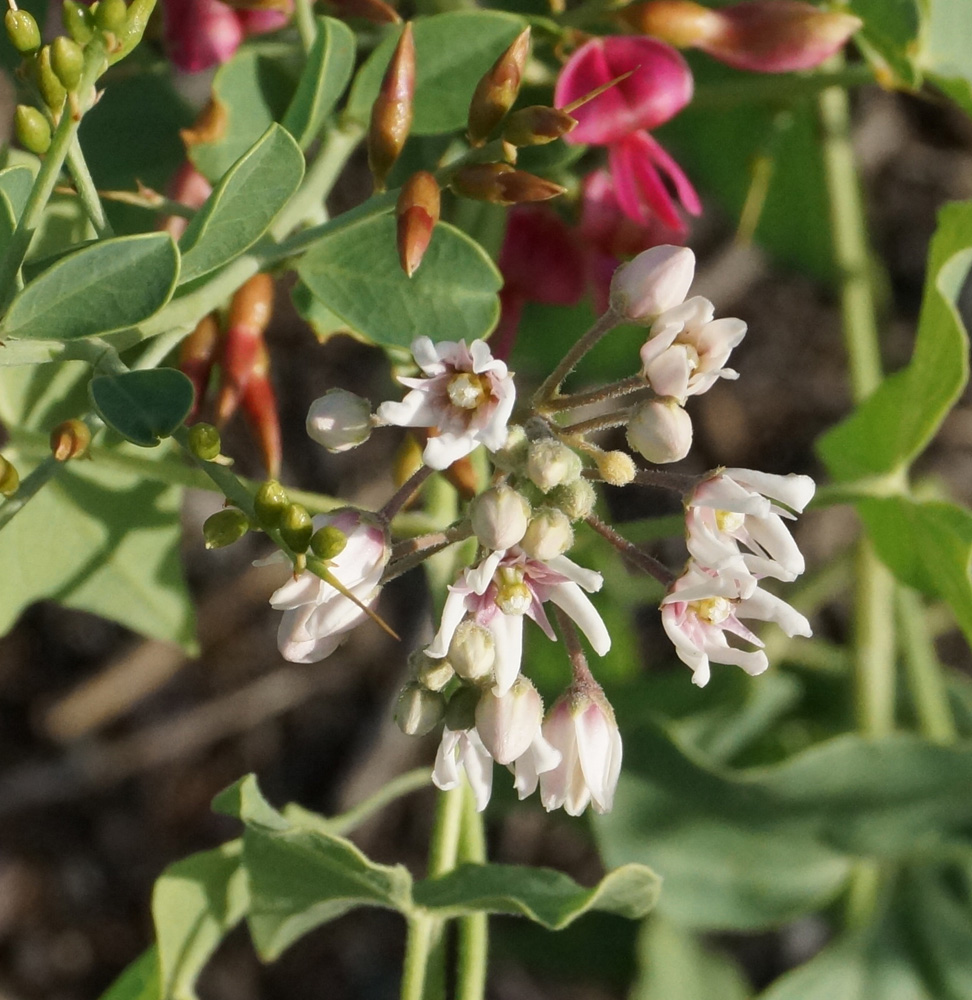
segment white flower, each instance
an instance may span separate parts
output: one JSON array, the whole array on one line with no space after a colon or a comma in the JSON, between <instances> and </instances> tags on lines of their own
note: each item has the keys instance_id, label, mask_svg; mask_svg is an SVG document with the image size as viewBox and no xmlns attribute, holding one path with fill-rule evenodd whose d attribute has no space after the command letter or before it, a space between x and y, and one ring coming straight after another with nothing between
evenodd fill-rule
<instances>
[{"instance_id":1,"label":"white flower","mask_svg":"<svg viewBox=\"0 0 972 1000\"><path fill-rule=\"evenodd\" d=\"M522 494L506 485L499 485L480 494L471 502L469 511L472 528L482 545L491 550L505 550L520 542L526 532L531 512L530 504Z\"/></svg>"},{"instance_id":2,"label":"white flower","mask_svg":"<svg viewBox=\"0 0 972 1000\"><path fill-rule=\"evenodd\" d=\"M363 610L332 586L311 572L305 571L297 577L287 582L270 596L271 607L284 612L278 631L278 647L283 657L293 662L308 663L319 661L332 653L347 633L367 617ZM333 514L315 516L314 530L327 526L335 527L347 537L347 543L341 552L330 561L330 572L362 603L369 607L378 599L380 579L390 554L384 530L356 510L343 510Z\"/></svg>"},{"instance_id":3,"label":"white flower","mask_svg":"<svg viewBox=\"0 0 972 1000\"><path fill-rule=\"evenodd\" d=\"M446 791L456 788L460 780L459 768L463 768L474 794L477 811L483 811L488 803L491 793L493 760L475 729L453 731L445 727L436 757L432 778L433 782L439 789Z\"/></svg>"},{"instance_id":4,"label":"white flower","mask_svg":"<svg viewBox=\"0 0 972 1000\"><path fill-rule=\"evenodd\" d=\"M674 398L668 397L646 401L638 407L629 420L626 431L626 437L630 447L654 464L665 464L681 460L689 453L693 438L693 428L690 416Z\"/></svg>"},{"instance_id":5,"label":"white flower","mask_svg":"<svg viewBox=\"0 0 972 1000\"><path fill-rule=\"evenodd\" d=\"M732 350L745 336L747 324L736 318L713 319L714 307L707 299L696 296L662 313L653 323L650 336L641 349L642 375L658 396L671 396L683 404L688 396L704 393L721 377L735 379L739 375L734 371L724 367Z\"/></svg>"},{"instance_id":6,"label":"white flower","mask_svg":"<svg viewBox=\"0 0 972 1000\"><path fill-rule=\"evenodd\" d=\"M694 253L689 248L670 245L660 245L645 250L616 270L611 281L609 296L611 309L626 320L651 322L657 315L683 302L693 280L695 263Z\"/></svg>"},{"instance_id":7,"label":"white flower","mask_svg":"<svg viewBox=\"0 0 972 1000\"><path fill-rule=\"evenodd\" d=\"M762 642L739 619L746 618L776 622L788 636L810 636L812 632L808 620L785 602L748 581L744 591L737 580L702 568L690 560L685 571L672 585L661 606L662 624L680 659L693 670L693 683L701 687L710 679L710 661L738 665L751 675L762 673L768 665ZM728 644L727 633L736 635L759 648L749 651Z\"/></svg>"},{"instance_id":8,"label":"white flower","mask_svg":"<svg viewBox=\"0 0 972 1000\"><path fill-rule=\"evenodd\" d=\"M336 388L330 390L311 404L306 420L306 431L312 439L334 453L343 452L364 443L371 434L372 424L370 403L362 397L343 389Z\"/></svg>"},{"instance_id":9,"label":"white flower","mask_svg":"<svg viewBox=\"0 0 972 1000\"><path fill-rule=\"evenodd\" d=\"M491 691L484 692L477 703L475 711L476 729L489 752L498 763L508 765L524 754L540 731L543 715L543 703L534 685L527 679L521 676L515 682L509 691L500 697Z\"/></svg>"},{"instance_id":10,"label":"white flower","mask_svg":"<svg viewBox=\"0 0 972 1000\"><path fill-rule=\"evenodd\" d=\"M582 591L596 592L603 582L599 573L582 568L562 555L545 562L532 559L516 547L506 552L494 552L476 567L465 570L450 590L444 605L439 631L426 651L431 657L444 657L458 625L467 614L492 633L495 643L495 693L500 697L510 690L519 674L522 654L522 632L524 615L532 618L552 641L556 638L544 611L543 603L549 599L574 620L599 656L610 650L611 638L597 611Z\"/></svg>"},{"instance_id":11,"label":"white flower","mask_svg":"<svg viewBox=\"0 0 972 1000\"><path fill-rule=\"evenodd\" d=\"M378 407L377 416L383 423L411 427L427 427L432 431L423 453L424 462L433 469L442 470L470 453L481 444L491 451L501 449L506 442L508 421L515 401L515 386L504 362L493 359L487 344L479 339L467 347L464 341L433 343L429 337L421 337L412 342L412 354L426 378L398 378L402 384L412 389L401 402L384 402Z\"/></svg>"},{"instance_id":12,"label":"white flower","mask_svg":"<svg viewBox=\"0 0 972 1000\"><path fill-rule=\"evenodd\" d=\"M782 519L795 517L790 511L771 502L770 497L801 513L814 494L815 485L811 477L796 475L781 476L741 469L723 469L698 485L686 502L687 543L690 554L701 565L720 573L731 572L730 567L756 578L770 577L789 582L805 571L804 559ZM739 544L750 551L741 554Z\"/></svg>"},{"instance_id":13,"label":"white flower","mask_svg":"<svg viewBox=\"0 0 972 1000\"><path fill-rule=\"evenodd\" d=\"M591 802L596 812L603 813L611 810L621 766L622 742L613 711L600 690L591 691L581 686L568 691L552 708L542 728L543 736L562 755L559 765L539 776L542 803L548 811L561 807L572 816L580 815Z\"/></svg>"}]
</instances>

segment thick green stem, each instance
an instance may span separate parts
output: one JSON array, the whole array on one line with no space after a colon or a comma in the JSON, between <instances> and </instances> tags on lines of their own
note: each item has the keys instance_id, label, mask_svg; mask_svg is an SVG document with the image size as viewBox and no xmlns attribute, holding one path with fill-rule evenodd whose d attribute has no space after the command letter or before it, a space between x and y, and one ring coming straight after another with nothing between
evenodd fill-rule
<instances>
[{"instance_id":1,"label":"thick green stem","mask_svg":"<svg viewBox=\"0 0 972 1000\"><path fill-rule=\"evenodd\" d=\"M854 638L855 660L855 707L858 727L862 733L874 738L888 737L893 731L895 711L895 637L893 616L894 598L894 581L890 572L878 558L868 540L863 538L858 544L856 560L855 627Z\"/></svg>"},{"instance_id":2,"label":"thick green stem","mask_svg":"<svg viewBox=\"0 0 972 1000\"><path fill-rule=\"evenodd\" d=\"M107 238L114 235L95 185L88 169L77 135L74 135L67 154L67 166L72 178L85 211L92 223L99 238Z\"/></svg>"},{"instance_id":3,"label":"thick green stem","mask_svg":"<svg viewBox=\"0 0 972 1000\"><path fill-rule=\"evenodd\" d=\"M303 48L305 52L309 51L316 37L316 26L313 13L313 0L295 0L295 19Z\"/></svg>"},{"instance_id":4,"label":"thick green stem","mask_svg":"<svg viewBox=\"0 0 972 1000\"><path fill-rule=\"evenodd\" d=\"M484 912L478 912L460 919L458 925L458 955L457 959L456 1000L484 1000L486 986L488 947L488 915ZM482 864L486 861L485 833L482 814L477 811L472 789L466 784L464 791L461 838L459 852L459 861Z\"/></svg>"}]
</instances>

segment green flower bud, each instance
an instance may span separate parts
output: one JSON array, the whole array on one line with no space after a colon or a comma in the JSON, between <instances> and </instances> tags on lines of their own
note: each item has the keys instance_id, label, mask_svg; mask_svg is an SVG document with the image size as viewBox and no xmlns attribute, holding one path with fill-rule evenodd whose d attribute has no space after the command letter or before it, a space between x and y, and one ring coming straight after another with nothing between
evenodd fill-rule
<instances>
[{"instance_id":1,"label":"green flower bud","mask_svg":"<svg viewBox=\"0 0 972 1000\"><path fill-rule=\"evenodd\" d=\"M75 42L64 36L58 36L51 45L51 64L53 71L67 91L74 91L80 82L84 65L84 57L82 48Z\"/></svg>"},{"instance_id":2,"label":"green flower bud","mask_svg":"<svg viewBox=\"0 0 972 1000\"><path fill-rule=\"evenodd\" d=\"M38 24L32 15L26 10L8 10L5 15L5 26L11 42L20 54L27 55L35 52L40 48L41 38Z\"/></svg>"},{"instance_id":3,"label":"green flower bud","mask_svg":"<svg viewBox=\"0 0 972 1000\"><path fill-rule=\"evenodd\" d=\"M14 465L0 455L0 495L7 497L11 497L17 492L20 482L20 477Z\"/></svg>"},{"instance_id":4,"label":"green flower bud","mask_svg":"<svg viewBox=\"0 0 972 1000\"><path fill-rule=\"evenodd\" d=\"M70 37L80 45L84 45L93 37L94 19L90 9L86 6L73 0L64 0L62 16L65 27Z\"/></svg>"},{"instance_id":5,"label":"green flower bud","mask_svg":"<svg viewBox=\"0 0 972 1000\"><path fill-rule=\"evenodd\" d=\"M314 532L309 543L311 551L321 559L326 560L334 559L343 551L347 544L347 535L339 529L331 525L327 525Z\"/></svg>"},{"instance_id":6,"label":"green flower bud","mask_svg":"<svg viewBox=\"0 0 972 1000\"><path fill-rule=\"evenodd\" d=\"M444 719L446 709L445 700L442 695L422 687L412 681L404 686L395 709L395 721L405 735L422 736L429 732Z\"/></svg>"},{"instance_id":7,"label":"green flower bud","mask_svg":"<svg viewBox=\"0 0 972 1000\"><path fill-rule=\"evenodd\" d=\"M432 691L441 691L452 679L455 673L451 664L446 658L432 658L423 650L415 650L409 657L409 665L419 683L424 687Z\"/></svg>"},{"instance_id":8,"label":"green flower bud","mask_svg":"<svg viewBox=\"0 0 972 1000\"><path fill-rule=\"evenodd\" d=\"M100 0L92 8L96 25L102 30L116 33L125 27L128 16L127 6L124 0Z\"/></svg>"},{"instance_id":9,"label":"green flower bud","mask_svg":"<svg viewBox=\"0 0 972 1000\"><path fill-rule=\"evenodd\" d=\"M468 730L475 726L475 711L481 695L480 689L469 686L462 686L454 692L447 705L445 716L445 724L452 731Z\"/></svg>"},{"instance_id":10,"label":"green flower bud","mask_svg":"<svg viewBox=\"0 0 972 1000\"><path fill-rule=\"evenodd\" d=\"M197 458L204 461L212 461L221 453L221 440L219 432L215 426L201 421L189 428L188 435L189 451Z\"/></svg>"},{"instance_id":11,"label":"green flower bud","mask_svg":"<svg viewBox=\"0 0 972 1000\"><path fill-rule=\"evenodd\" d=\"M35 108L24 105L18 105L15 112L15 129L18 141L25 149L38 155L42 155L47 152L51 142L51 132L49 123L43 114Z\"/></svg>"},{"instance_id":12,"label":"green flower bud","mask_svg":"<svg viewBox=\"0 0 972 1000\"><path fill-rule=\"evenodd\" d=\"M220 510L212 515L204 522L203 531L206 549L212 549L221 548L232 544L244 536L250 528L249 520L243 512L236 508L230 507Z\"/></svg>"},{"instance_id":13,"label":"green flower bud","mask_svg":"<svg viewBox=\"0 0 972 1000\"><path fill-rule=\"evenodd\" d=\"M66 92L62 83L54 72L51 63L51 48L48 44L39 51L34 66L35 79L39 90L46 104L54 111L59 110L65 101Z\"/></svg>"},{"instance_id":14,"label":"green flower bud","mask_svg":"<svg viewBox=\"0 0 972 1000\"><path fill-rule=\"evenodd\" d=\"M280 483L275 480L269 480L261 485L254 499L254 509L260 524L265 527L277 527L280 523L283 513L289 502L287 495Z\"/></svg>"},{"instance_id":15,"label":"green flower bud","mask_svg":"<svg viewBox=\"0 0 972 1000\"><path fill-rule=\"evenodd\" d=\"M529 443L526 432L521 425L509 425L507 433L507 439L502 449L492 453L492 459L495 465L504 472L520 472L525 465Z\"/></svg>"},{"instance_id":16,"label":"green flower bud","mask_svg":"<svg viewBox=\"0 0 972 1000\"><path fill-rule=\"evenodd\" d=\"M290 502L283 510L280 523L280 529L281 535L287 544L294 552L301 553L307 550L313 533L313 524L310 515L302 505Z\"/></svg>"},{"instance_id":17,"label":"green flower bud","mask_svg":"<svg viewBox=\"0 0 972 1000\"><path fill-rule=\"evenodd\" d=\"M580 478L570 483L557 486L546 495L547 504L560 510L572 521L581 520L589 516L593 511L597 497L596 490L590 481L584 478Z\"/></svg>"},{"instance_id":18,"label":"green flower bud","mask_svg":"<svg viewBox=\"0 0 972 1000\"><path fill-rule=\"evenodd\" d=\"M139 43L143 36L151 14L155 6L156 0L133 0L128 8L126 21L124 27L117 33L120 44L119 49L111 55L109 62L113 64L133 50Z\"/></svg>"}]
</instances>

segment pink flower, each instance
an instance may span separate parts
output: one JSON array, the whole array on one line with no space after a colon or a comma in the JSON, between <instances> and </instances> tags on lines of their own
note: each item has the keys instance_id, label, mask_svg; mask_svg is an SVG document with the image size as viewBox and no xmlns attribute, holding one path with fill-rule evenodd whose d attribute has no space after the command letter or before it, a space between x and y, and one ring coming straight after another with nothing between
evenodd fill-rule
<instances>
[{"instance_id":1,"label":"pink flower","mask_svg":"<svg viewBox=\"0 0 972 1000\"><path fill-rule=\"evenodd\" d=\"M270 606L284 612L278 631L278 647L282 656L289 661L303 663L316 662L330 655L339 645L347 633L368 617L361 608L324 580L309 571L304 571L295 579L290 580L271 595ZM330 561L331 572L361 603L370 607L378 598L382 574L390 554L384 530L357 510L343 510L336 513L315 516L314 530L330 525L342 532L348 538L344 549Z\"/></svg>"},{"instance_id":2,"label":"pink flower","mask_svg":"<svg viewBox=\"0 0 972 1000\"><path fill-rule=\"evenodd\" d=\"M740 582L729 575L705 569L690 560L684 572L672 585L662 602L661 617L664 629L675 646L676 655L693 670L692 682L701 687L708 683L710 676L710 661L738 665L751 675L762 673L769 665L760 639L739 620L745 618L776 622L788 636L810 636L812 632L808 620L782 600L752 584L752 579ZM727 633L736 635L758 648L754 650L741 649L728 643Z\"/></svg>"},{"instance_id":3,"label":"pink flower","mask_svg":"<svg viewBox=\"0 0 972 1000\"><path fill-rule=\"evenodd\" d=\"M442 470L470 453L480 444L491 450L501 449L506 442L507 425L515 400L515 386L504 362L494 359L485 341L476 340L468 348L464 341L433 343L429 337L419 337L412 345L413 355L425 378L398 378L401 383L412 389L401 402L384 402L378 407L377 416L383 423L401 426L430 428L433 432L424 448L423 461L433 469Z\"/></svg>"},{"instance_id":4,"label":"pink flower","mask_svg":"<svg viewBox=\"0 0 972 1000\"><path fill-rule=\"evenodd\" d=\"M429 656L439 658L447 654L452 637L460 623L467 615L492 633L495 643L495 694L500 698L511 689L519 674L522 655L523 617L532 618L552 641L556 638L542 605L549 599L573 619L600 656L610 650L611 638L598 613L583 591L596 592L603 584L600 574L580 567L562 555L545 563L532 559L516 547L506 552L494 552L476 567L466 570L450 588L444 605L439 631L426 651Z\"/></svg>"}]
</instances>

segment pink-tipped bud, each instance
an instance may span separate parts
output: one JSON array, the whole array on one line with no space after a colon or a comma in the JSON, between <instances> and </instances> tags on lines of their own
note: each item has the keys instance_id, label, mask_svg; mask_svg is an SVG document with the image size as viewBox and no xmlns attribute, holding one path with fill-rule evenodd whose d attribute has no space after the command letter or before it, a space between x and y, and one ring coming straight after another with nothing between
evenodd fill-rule
<instances>
[{"instance_id":1,"label":"pink-tipped bud","mask_svg":"<svg viewBox=\"0 0 972 1000\"><path fill-rule=\"evenodd\" d=\"M453 175L450 185L455 193L468 198L504 205L543 201L565 193L565 188L553 182L524 171L518 170L505 163L484 163L480 164L469 164L461 168Z\"/></svg>"},{"instance_id":2,"label":"pink-tipped bud","mask_svg":"<svg viewBox=\"0 0 972 1000\"><path fill-rule=\"evenodd\" d=\"M531 106L519 110L511 114L503 130L503 139L516 147L523 147L547 144L568 134L577 126L577 119L563 110L544 106Z\"/></svg>"},{"instance_id":3,"label":"pink-tipped bud","mask_svg":"<svg viewBox=\"0 0 972 1000\"><path fill-rule=\"evenodd\" d=\"M691 418L675 399L668 396L643 403L630 419L627 429L627 440L630 447L654 464L665 464L678 461L687 455L691 447L693 436Z\"/></svg>"},{"instance_id":4,"label":"pink-tipped bud","mask_svg":"<svg viewBox=\"0 0 972 1000\"><path fill-rule=\"evenodd\" d=\"M516 99L529 53L530 39L530 27L521 32L510 46L498 59L478 83L471 100L468 118L468 135L470 143L475 147L481 146L506 115Z\"/></svg>"},{"instance_id":5,"label":"pink-tipped bud","mask_svg":"<svg viewBox=\"0 0 972 1000\"><path fill-rule=\"evenodd\" d=\"M373 106L367 140L368 160L377 191L385 190L387 177L403 148L412 124L415 86L415 49L411 23L406 23L389 63L378 95Z\"/></svg>"},{"instance_id":6,"label":"pink-tipped bud","mask_svg":"<svg viewBox=\"0 0 972 1000\"><path fill-rule=\"evenodd\" d=\"M427 249L440 214L440 188L434 176L425 170L411 175L402 188L397 203L397 242L400 264L407 276L411 277L420 264Z\"/></svg>"},{"instance_id":7,"label":"pink-tipped bud","mask_svg":"<svg viewBox=\"0 0 972 1000\"><path fill-rule=\"evenodd\" d=\"M333 453L339 453L356 447L368 440L372 430L371 407L368 400L344 389L334 388L311 404L306 420L306 431L311 438Z\"/></svg>"},{"instance_id":8,"label":"pink-tipped bud","mask_svg":"<svg viewBox=\"0 0 972 1000\"><path fill-rule=\"evenodd\" d=\"M615 271L610 287L610 307L618 315L629 321L650 324L659 314L682 303L691 285L694 276L695 260L694 253L686 247L662 245L644 251Z\"/></svg>"},{"instance_id":9,"label":"pink-tipped bud","mask_svg":"<svg viewBox=\"0 0 972 1000\"><path fill-rule=\"evenodd\" d=\"M657 0L628 8L625 17L629 24L679 46L692 46L735 68L757 72L778 73L809 69L819 65L841 48L862 25L861 19L851 14L824 10L802 0L752 0L711 11L684 0Z\"/></svg>"},{"instance_id":10,"label":"pink-tipped bud","mask_svg":"<svg viewBox=\"0 0 972 1000\"><path fill-rule=\"evenodd\" d=\"M543 705L539 693L530 681L520 675L505 695L498 696L491 690L484 693L478 701L475 712L476 729L486 748L498 763L508 765L524 754L540 731L543 715Z\"/></svg>"},{"instance_id":11,"label":"pink-tipped bud","mask_svg":"<svg viewBox=\"0 0 972 1000\"><path fill-rule=\"evenodd\" d=\"M470 517L474 533L483 546L491 550L505 550L519 543L526 531L531 512L530 504L522 494L508 486L502 485L487 490L474 499L470 507Z\"/></svg>"}]
</instances>

